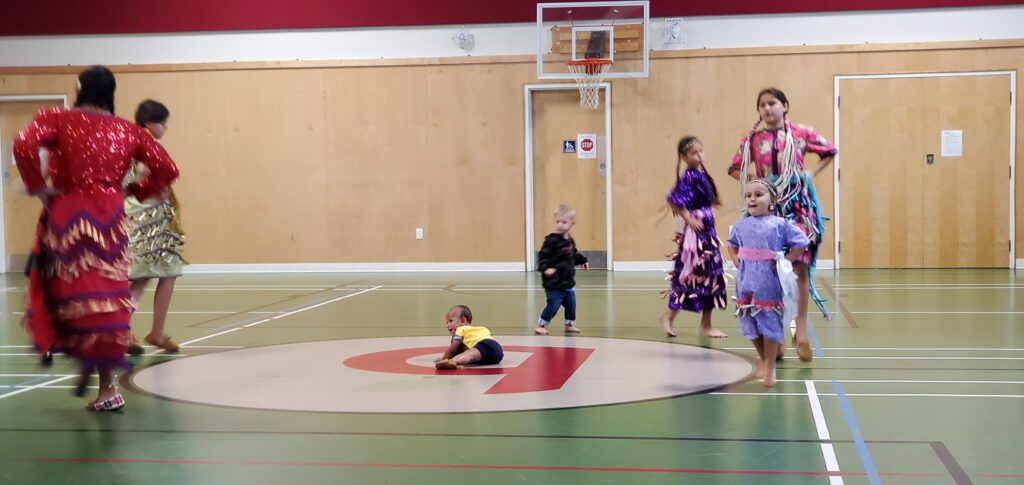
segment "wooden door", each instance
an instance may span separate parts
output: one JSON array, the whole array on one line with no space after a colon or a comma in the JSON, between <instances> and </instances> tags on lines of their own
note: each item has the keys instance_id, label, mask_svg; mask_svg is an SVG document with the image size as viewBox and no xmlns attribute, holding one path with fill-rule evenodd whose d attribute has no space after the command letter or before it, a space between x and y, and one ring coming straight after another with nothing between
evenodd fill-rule
<instances>
[{"instance_id":1,"label":"wooden door","mask_svg":"<svg viewBox=\"0 0 1024 485\"><path fill-rule=\"evenodd\" d=\"M1009 153L1010 119L1010 76L969 76L924 78L924 146L926 154L932 154L934 163L924 165L925 210L923 252L923 267L936 268L977 267L1008 267L1010 244L1009 223L1010 157ZM942 157L942 130L962 130L962 157Z\"/></svg>"},{"instance_id":2,"label":"wooden door","mask_svg":"<svg viewBox=\"0 0 1024 485\"><path fill-rule=\"evenodd\" d=\"M1007 267L1009 263L1009 75L848 79L840 80L840 265L844 268L926 268ZM941 145L942 130L963 131L963 155L958 157L942 157Z\"/></svg>"},{"instance_id":3,"label":"wooden door","mask_svg":"<svg viewBox=\"0 0 1024 485\"><path fill-rule=\"evenodd\" d=\"M538 251L546 235L552 232L554 211L561 204L568 204L576 210L576 223L571 232L579 250L587 254L592 267L606 268L607 248L606 171L600 170L599 163L604 162L603 145L605 138L605 110L603 97L598 110L584 110L579 107L579 93L574 90L537 90L532 92L532 131L534 252ZM577 153L565 153L563 149L565 140L577 141L577 134L597 134L599 142L597 147L598 159L579 159Z\"/></svg>"}]
</instances>

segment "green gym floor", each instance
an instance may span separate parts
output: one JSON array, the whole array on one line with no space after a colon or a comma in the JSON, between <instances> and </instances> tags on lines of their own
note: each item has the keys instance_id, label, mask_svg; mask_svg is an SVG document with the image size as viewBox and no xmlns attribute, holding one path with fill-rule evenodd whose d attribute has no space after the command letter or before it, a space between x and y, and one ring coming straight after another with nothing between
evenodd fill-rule
<instances>
[{"instance_id":1,"label":"green gym floor","mask_svg":"<svg viewBox=\"0 0 1024 485\"><path fill-rule=\"evenodd\" d=\"M768 390L751 377L754 352L729 311L715 312L714 324L730 334L729 339L699 339L696 314L679 314L676 339L666 339L657 320L665 305L657 293L666 286L659 272L579 272L577 285L579 340L563 336L556 316L551 337L532 336L532 328L545 300L536 273L281 274L187 275L178 281L167 330L183 346L179 356L150 352L134 359L135 371L120 378L127 405L122 412L98 413L83 410L84 399L70 396L74 366L62 356L49 368L40 367L19 324L25 279L18 275L0 276L2 321L0 329L0 483L9 484L478 483L1024 483L1024 465L1019 444L1024 432L1024 275L1005 270L820 271L816 283L833 315L829 322L812 313L815 360L803 365L790 348L778 371L779 385ZM508 345L506 375L486 375L480 367L458 375L437 373L414 351L448 345L442 315L455 303L471 306L476 320ZM537 372L514 375L525 359L547 344L576 361L549 360ZM146 293L133 325L141 338L150 327L152 291ZM500 396L483 389L503 379L521 387ZM417 347L396 362L389 351ZM493 403L505 403L502 411L486 411ZM737 367L739 374L713 371ZM539 389L556 375L554 387Z\"/></svg>"}]
</instances>

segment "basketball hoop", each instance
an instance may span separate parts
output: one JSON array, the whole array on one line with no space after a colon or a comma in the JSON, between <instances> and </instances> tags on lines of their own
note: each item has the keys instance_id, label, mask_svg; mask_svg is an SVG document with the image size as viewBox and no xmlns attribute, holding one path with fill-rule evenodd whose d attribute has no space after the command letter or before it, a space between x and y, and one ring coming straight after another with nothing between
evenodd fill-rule
<instances>
[{"instance_id":1,"label":"basketball hoop","mask_svg":"<svg viewBox=\"0 0 1024 485\"><path fill-rule=\"evenodd\" d=\"M588 58L588 59L567 60L567 67L578 85L580 93L580 107L586 109L598 109L600 101L599 94L599 85L614 62L610 59Z\"/></svg>"}]
</instances>

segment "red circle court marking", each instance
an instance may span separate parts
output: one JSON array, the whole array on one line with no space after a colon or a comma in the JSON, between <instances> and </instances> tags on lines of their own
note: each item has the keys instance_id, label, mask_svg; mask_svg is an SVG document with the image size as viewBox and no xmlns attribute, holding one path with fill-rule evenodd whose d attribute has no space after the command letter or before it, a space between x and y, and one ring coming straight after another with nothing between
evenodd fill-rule
<instances>
[{"instance_id":1,"label":"red circle court marking","mask_svg":"<svg viewBox=\"0 0 1024 485\"><path fill-rule=\"evenodd\" d=\"M361 370L399 374L426 375L488 375L503 374L507 375L487 390L484 394L510 394L554 390L561 389L565 383L586 360L595 349L576 347L517 346L504 346L504 351L529 353L531 355L516 367L498 367L460 368L456 370L441 371L433 368L408 364L408 360L414 357L430 354L436 355L446 351L448 347L432 347L401 349L377 352L355 356L345 360L343 365Z\"/></svg>"}]
</instances>

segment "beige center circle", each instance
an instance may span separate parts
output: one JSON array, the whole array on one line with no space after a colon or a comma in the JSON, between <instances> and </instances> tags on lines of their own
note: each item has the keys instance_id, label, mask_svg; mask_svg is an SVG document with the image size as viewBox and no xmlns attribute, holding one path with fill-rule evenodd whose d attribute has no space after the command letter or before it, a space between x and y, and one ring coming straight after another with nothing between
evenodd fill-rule
<instances>
[{"instance_id":1,"label":"beige center circle","mask_svg":"<svg viewBox=\"0 0 1024 485\"><path fill-rule=\"evenodd\" d=\"M707 348L651 341L585 337L553 337L495 336L503 346L572 347L594 350L559 389L501 394L485 393L506 375L464 375L449 373L402 374L355 369L342 364L346 359L370 353L436 346L439 351L409 358L407 364L432 369L432 361L449 344L445 336L356 339L308 342L239 349L182 358L144 368L132 377L134 387L163 398L202 404L273 410L372 413L430 413L535 410L613 404L672 397L708 391L746 378L752 370L751 362L735 354ZM529 357L531 353L507 351L499 367L514 368Z\"/></svg>"}]
</instances>

